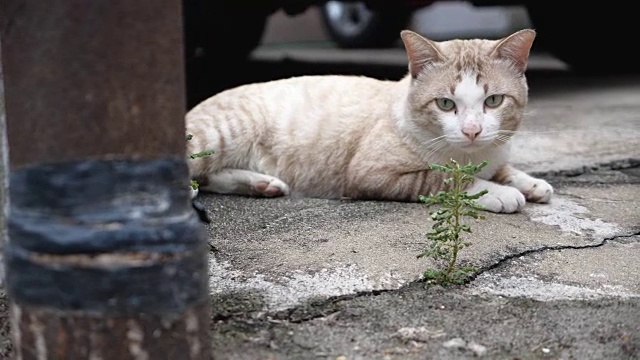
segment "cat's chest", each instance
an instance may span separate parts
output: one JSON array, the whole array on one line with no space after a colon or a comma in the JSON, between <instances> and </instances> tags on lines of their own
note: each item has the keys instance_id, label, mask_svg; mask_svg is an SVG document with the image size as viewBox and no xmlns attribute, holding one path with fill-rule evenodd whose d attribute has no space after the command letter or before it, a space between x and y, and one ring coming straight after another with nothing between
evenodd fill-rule
<instances>
[{"instance_id":1,"label":"cat's chest","mask_svg":"<svg viewBox=\"0 0 640 360\"><path fill-rule=\"evenodd\" d=\"M489 180L493 177L502 166L506 164L507 160L506 158L504 159L494 159L494 161L488 163L486 167L482 169L483 170L476 175L477 177L482 179ZM476 164L478 163L477 161Z\"/></svg>"},{"instance_id":2,"label":"cat's chest","mask_svg":"<svg viewBox=\"0 0 640 360\"><path fill-rule=\"evenodd\" d=\"M476 176L479 178L488 180L492 178L501 167L508 163L509 151L507 147L503 146L504 147L486 149L473 153L467 153L460 151L444 151L433 157L429 162L431 163L446 164L452 159L461 164L465 165L470 162L476 166L486 160L487 164Z\"/></svg>"}]
</instances>

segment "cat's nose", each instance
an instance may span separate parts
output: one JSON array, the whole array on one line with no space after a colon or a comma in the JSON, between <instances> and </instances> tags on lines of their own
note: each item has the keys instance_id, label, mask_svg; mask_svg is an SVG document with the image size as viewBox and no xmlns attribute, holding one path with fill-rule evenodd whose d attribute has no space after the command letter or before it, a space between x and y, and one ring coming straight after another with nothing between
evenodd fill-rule
<instances>
[{"instance_id":1,"label":"cat's nose","mask_svg":"<svg viewBox=\"0 0 640 360\"><path fill-rule=\"evenodd\" d=\"M482 130L482 129L481 125L477 124L469 124L464 126L461 130L464 135L472 141L474 141L480 134Z\"/></svg>"}]
</instances>

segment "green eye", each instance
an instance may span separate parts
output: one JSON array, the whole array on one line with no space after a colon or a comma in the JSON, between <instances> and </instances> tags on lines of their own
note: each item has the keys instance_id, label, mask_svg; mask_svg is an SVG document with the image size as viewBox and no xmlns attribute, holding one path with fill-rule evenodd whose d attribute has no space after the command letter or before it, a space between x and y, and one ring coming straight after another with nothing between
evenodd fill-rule
<instances>
[{"instance_id":1,"label":"green eye","mask_svg":"<svg viewBox=\"0 0 640 360\"><path fill-rule=\"evenodd\" d=\"M485 100L485 105L490 108L495 108L501 105L503 101L504 97L503 95L489 95Z\"/></svg>"},{"instance_id":2,"label":"green eye","mask_svg":"<svg viewBox=\"0 0 640 360\"><path fill-rule=\"evenodd\" d=\"M455 103L453 100L446 98L438 98L436 101L437 106L442 110L445 111L449 111L455 108Z\"/></svg>"}]
</instances>

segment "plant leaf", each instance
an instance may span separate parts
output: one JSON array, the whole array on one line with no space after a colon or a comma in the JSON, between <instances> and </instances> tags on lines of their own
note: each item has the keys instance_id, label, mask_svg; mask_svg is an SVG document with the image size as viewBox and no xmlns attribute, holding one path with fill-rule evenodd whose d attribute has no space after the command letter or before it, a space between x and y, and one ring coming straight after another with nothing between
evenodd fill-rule
<instances>
[{"instance_id":1,"label":"plant leaf","mask_svg":"<svg viewBox=\"0 0 640 360\"><path fill-rule=\"evenodd\" d=\"M207 156L214 154L214 150L206 150L193 154L190 155L190 158L193 159L199 158Z\"/></svg>"}]
</instances>

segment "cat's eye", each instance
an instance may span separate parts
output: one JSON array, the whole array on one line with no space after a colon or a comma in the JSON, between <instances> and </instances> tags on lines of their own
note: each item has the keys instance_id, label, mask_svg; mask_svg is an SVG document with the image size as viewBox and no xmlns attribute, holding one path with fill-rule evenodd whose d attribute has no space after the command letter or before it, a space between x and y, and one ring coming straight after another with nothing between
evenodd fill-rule
<instances>
[{"instance_id":1,"label":"cat's eye","mask_svg":"<svg viewBox=\"0 0 640 360\"><path fill-rule=\"evenodd\" d=\"M455 107L455 103L453 100L446 98L438 98L437 100L436 98L436 103L439 108L444 111L450 111L454 109Z\"/></svg>"},{"instance_id":2,"label":"cat's eye","mask_svg":"<svg viewBox=\"0 0 640 360\"><path fill-rule=\"evenodd\" d=\"M484 103L487 107L491 108L495 108L501 105L505 96L501 95L497 94L498 95L491 95L486 98Z\"/></svg>"}]
</instances>

